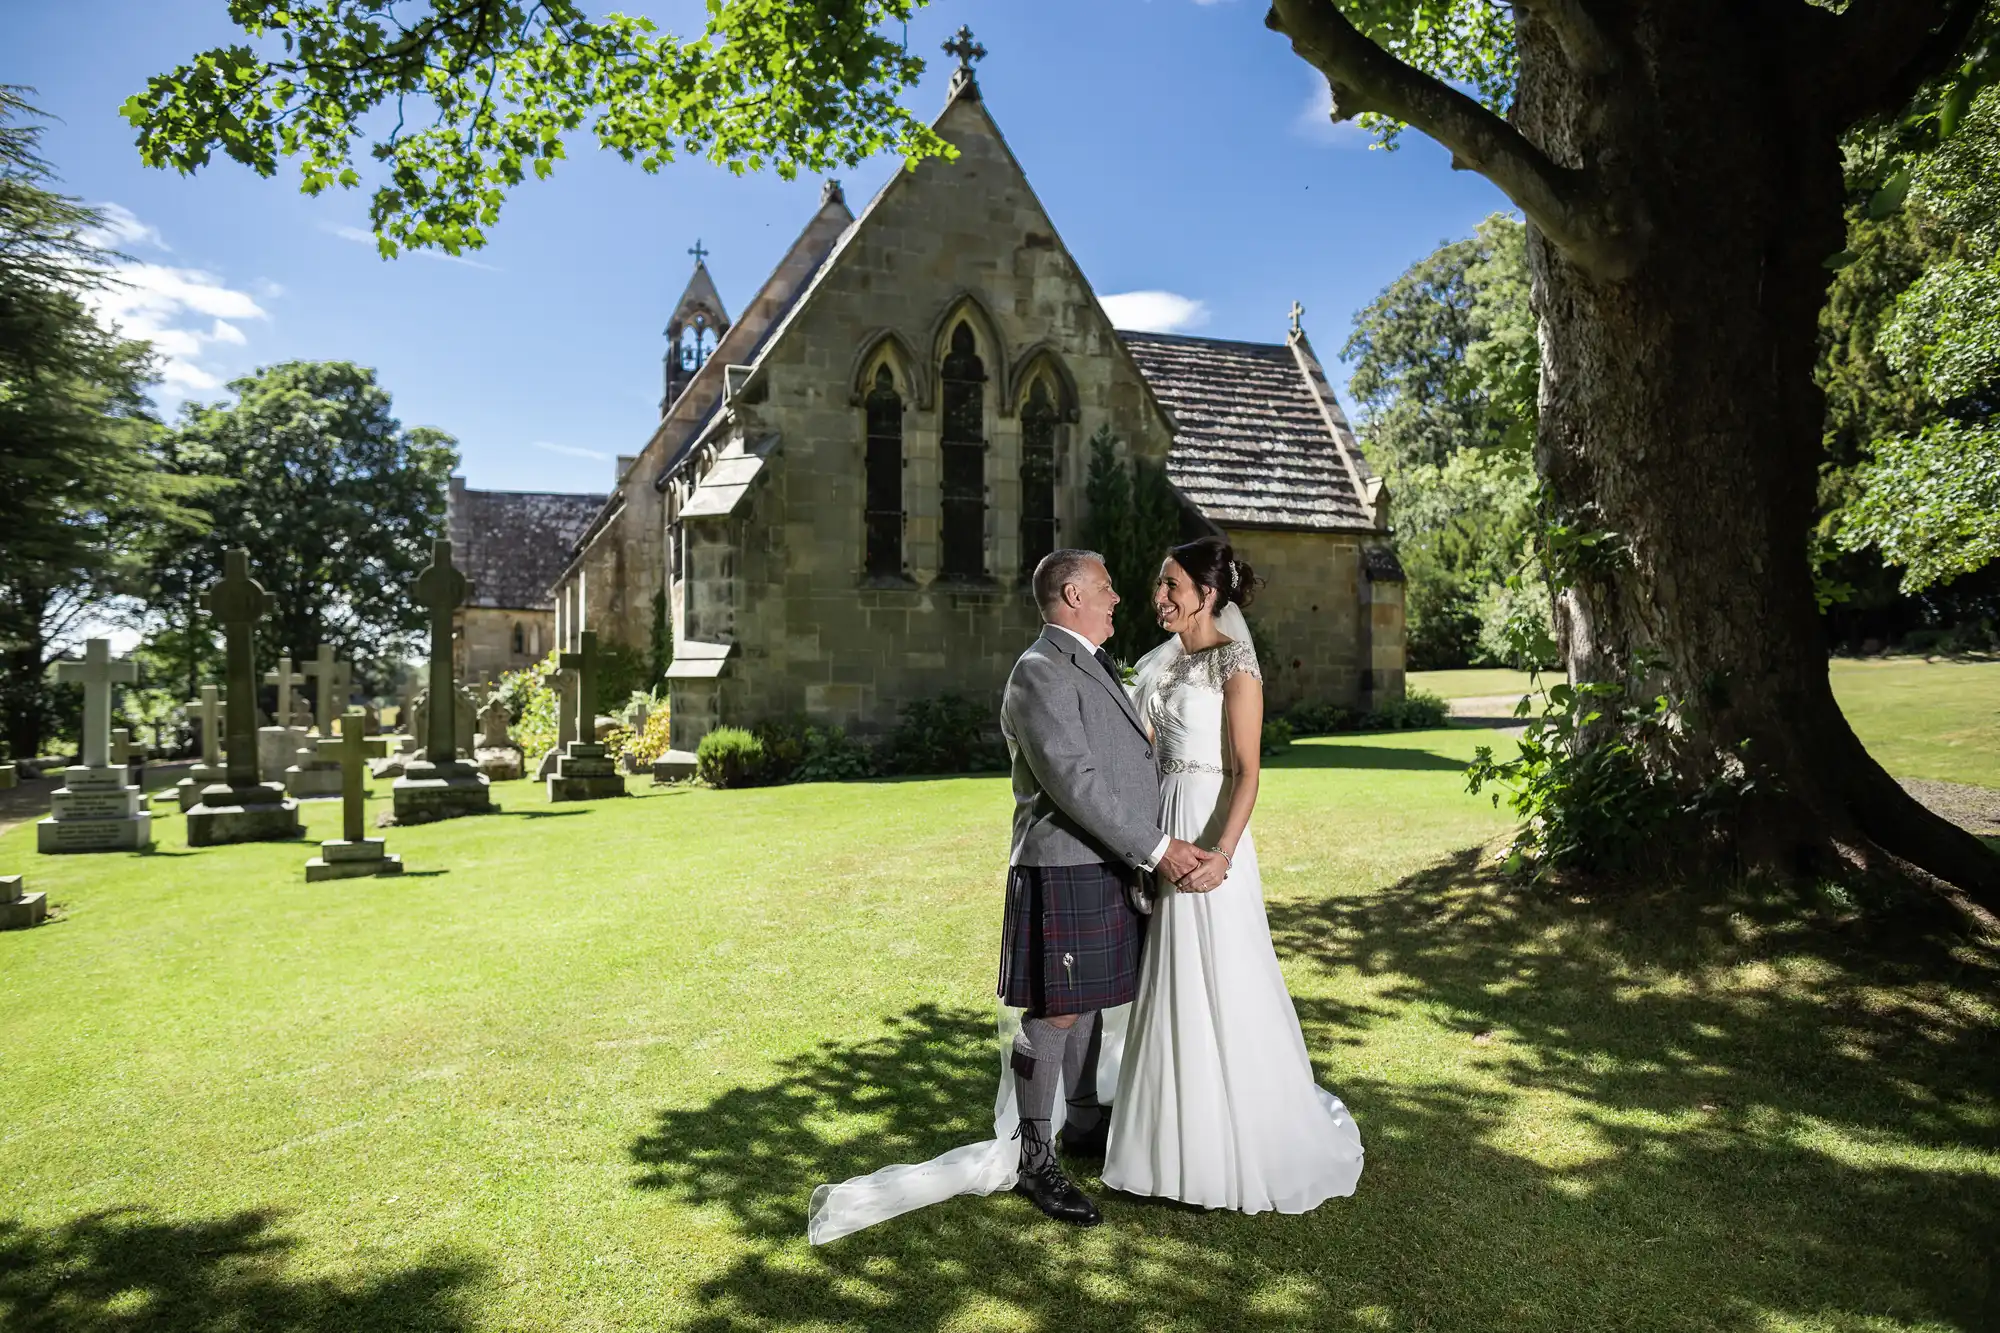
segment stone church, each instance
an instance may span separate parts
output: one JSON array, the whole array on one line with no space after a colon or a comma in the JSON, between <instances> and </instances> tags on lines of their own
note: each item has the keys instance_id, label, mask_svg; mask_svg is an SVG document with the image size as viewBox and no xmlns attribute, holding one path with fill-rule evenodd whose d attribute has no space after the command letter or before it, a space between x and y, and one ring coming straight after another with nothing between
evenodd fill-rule
<instances>
[{"instance_id":1,"label":"stone church","mask_svg":"<svg viewBox=\"0 0 2000 1333\"><path fill-rule=\"evenodd\" d=\"M935 129L959 154L899 172L856 218L835 182L776 269L732 320L701 258L668 327L661 420L638 455L619 459L618 486L592 518L554 584L556 638L567 647L581 629L644 646L660 613L670 618L675 650L668 674L674 748L691 751L709 728L795 713L865 734L888 729L906 702L951 691L995 700L1014 659L1040 628L1027 574L1050 548L1081 543L1090 438L1107 426L1127 454L1165 463L1183 505L1183 533L1223 533L1267 581L1250 612L1266 657L1268 703L1274 712L1306 699L1361 707L1401 696L1404 677L1403 591L1382 485L1361 453L1294 311L1288 336L1270 344L1115 331L990 115L970 67L960 67Z\"/></svg>"}]
</instances>

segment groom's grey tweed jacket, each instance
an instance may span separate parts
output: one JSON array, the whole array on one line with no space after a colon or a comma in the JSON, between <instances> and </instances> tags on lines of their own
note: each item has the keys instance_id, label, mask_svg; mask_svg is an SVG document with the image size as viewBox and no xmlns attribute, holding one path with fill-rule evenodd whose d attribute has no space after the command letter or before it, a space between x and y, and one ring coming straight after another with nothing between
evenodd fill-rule
<instances>
[{"instance_id":1,"label":"groom's grey tweed jacket","mask_svg":"<svg viewBox=\"0 0 2000 1333\"><path fill-rule=\"evenodd\" d=\"M1160 788L1150 740L1127 695L1076 638L1046 625L1041 636L1023 653L1008 676L1000 722L1010 750L1015 807L1010 865L1048 866L1119 862L1135 868L1145 865L1166 835L1159 826Z\"/></svg>"}]
</instances>

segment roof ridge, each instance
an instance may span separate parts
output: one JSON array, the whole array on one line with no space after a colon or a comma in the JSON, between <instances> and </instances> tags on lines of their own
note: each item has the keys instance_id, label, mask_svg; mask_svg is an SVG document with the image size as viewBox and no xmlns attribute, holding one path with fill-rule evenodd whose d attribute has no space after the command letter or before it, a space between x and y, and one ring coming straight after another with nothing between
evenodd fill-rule
<instances>
[{"instance_id":1,"label":"roof ridge","mask_svg":"<svg viewBox=\"0 0 2000 1333\"><path fill-rule=\"evenodd\" d=\"M1276 352L1288 350L1284 342L1268 343L1242 339L1230 339L1188 334L1164 333L1154 331L1113 329L1121 339L1131 338L1148 339L1166 342L1199 343L1214 346L1230 346L1254 348Z\"/></svg>"}]
</instances>

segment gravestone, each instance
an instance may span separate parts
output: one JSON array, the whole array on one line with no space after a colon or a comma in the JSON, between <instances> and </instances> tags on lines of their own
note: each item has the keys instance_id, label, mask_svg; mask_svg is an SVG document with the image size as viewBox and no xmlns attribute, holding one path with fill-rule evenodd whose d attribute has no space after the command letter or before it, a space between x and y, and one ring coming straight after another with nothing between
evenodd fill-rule
<instances>
[{"instance_id":1,"label":"gravestone","mask_svg":"<svg viewBox=\"0 0 2000 1333\"><path fill-rule=\"evenodd\" d=\"M10 763L0 765L0 791L13 789L17 785L18 777L16 765Z\"/></svg>"},{"instance_id":2,"label":"gravestone","mask_svg":"<svg viewBox=\"0 0 2000 1333\"><path fill-rule=\"evenodd\" d=\"M125 766L114 762L111 750L111 694L113 683L136 683L138 665L131 660L113 661L107 638L88 639L84 660L57 663L58 682L83 684L84 712L80 763L65 770L65 787L51 794L51 815L37 824L37 847L43 853L134 850L151 844L151 812L141 809L141 790L128 782Z\"/></svg>"},{"instance_id":3,"label":"gravestone","mask_svg":"<svg viewBox=\"0 0 2000 1333\"><path fill-rule=\"evenodd\" d=\"M459 757L459 747L472 741L469 727L461 738L453 669L453 614L471 591L466 577L452 566L452 544L447 540L434 541L432 563L421 573L416 586L417 600L427 608L430 632L429 705L424 711L424 758L406 763L404 774L393 783L394 822L402 825L493 812L489 781L473 763Z\"/></svg>"},{"instance_id":4,"label":"gravestone","mask_svg":"<svg viewBox=\"0 0 2000 1333\"><path fill-rule=\"evenodd\" d=\"M254 628L268 607L268 596L250 576L247 550L239 548L225 552L225 576L206 596L207 609L224 626L226 659L225 680L226 763L223 781L204 787L200 801L187 813L187 838L190 846L296 838L303 835L296 801L288 799L281 783L260 781L260 732L257 727Z\"/></svg>"},{"instance_id":5,"label":"gravestone","mask_svg":"<svg viewBox=\"0 0 2000 1333\"><path fill-rule=\"evenodd\" d=\"M514 780L522 777L523 753L508 734L509 717L505 705L496 698L491 700L479 715L480 727L476 747L476 760L482 772L492 781Z\"/></svg>"},{"instance_id":6,"label":"gravestone","mask_svg":"<svg viewBox=\"0 0 2000 1333\"><path fill-rule=\"evenodd\" d=\"M39 924L46 919L46 894L41 892L29 893L25 890L23 875L6 875L0 877L0 930L27 928Z\"/></svg>"},{"instance_id":7,"label":"gravestone","mask_svg":"<svg viewBox=\"0 0 2000 1333\"><path fill-rule=\"evenodd\" d=\"M538 781L552 776L567 744L579 738L574 674L558 669L552 684L557 696L558 730L555 746L544 754L538 763L536 775Z\"/></svg>"},{"instance_id":8,"label":"gravestone","mask_svg":"<svg viewBox=\"0 0 2000 1333\"><path fill-rule=\"evenodd\" d=\"M340 739L319 741L324 753L336 754L342 779L343 837L322 842L320 854L306 864L306 881L402 873L401 857L385 853L385 839L366 837L365 816L364 767L366 756L366 720L358 713L346 713L340 719Z\"/></svg>"},{"instance_id":9,"label":"gravestone","mask_svg":"<svg viewBox=\"0 0 2000 1333\"><path fill-rule=\"evenodd\" d=\"M557 802L627 795L624 777L618 773L605 745L594 738L588 742L576 738L566 744L556 763L554 772L546 779L549 801ZM581 631L578 651L559 654L558 668L573 676L573 692L580 703L595 705L599 649L595 631ZM587 712L579 712L579 716L594 716L594 706Z\"/></svg>"},{"instance_id":10,"label":"gravestone","mask_svg":"<svg viewBox=\"0 0 2000 1333\"><path fill-rule=\"evenodd\" d=\"M294 671L292 658L281 657L278 669L264 674L263 683L277 686L277 703L269 725L261 727L257 734L257 762L259 774L281 780L285 769L293 763L296 752L306 739L306 732L293 724L295 715L294 688L304 683L306 678L302 672Z\"/></svg>"},{"instance_id":11,"label":"gravestone","mask_svg":"<svg viewBox=\"0 0 2000 1333\"><path fill-rule=\"evenodd\" d=\"M316 737L309 736L296 748L291 764L283 771L288 794L300 799L339 797L343 790L341 761L318 742L333 739L335 718L345 711L346 684L352 677L347 664L336 662L331 645L321 644L313 661L303 664L303 673L315 679L317 707L314 711L318 722Z\"/></svg>"},{"instance_id":12,"label":"gravestone","mask_svg":"<svg viewBox=\"0 0 2000 1333\"><path fill-rule=\"evenodd\" d=\"M220 735L222 723L222 703L220 690L215 685L203 685L201 689L201 698L186 705L196 719L200 734L201 759L176 786L176 793L181 810L185 813L199 803L201 791L208 785L226 780L226 772L221 765Z\"/></svg>"}]
</instances>

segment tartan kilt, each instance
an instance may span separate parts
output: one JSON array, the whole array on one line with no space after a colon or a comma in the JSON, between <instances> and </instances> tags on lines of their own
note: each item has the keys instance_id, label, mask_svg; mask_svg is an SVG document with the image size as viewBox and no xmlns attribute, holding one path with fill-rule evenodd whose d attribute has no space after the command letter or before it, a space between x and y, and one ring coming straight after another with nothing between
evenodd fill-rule
<instances>
[{"instance_id":1,"label":"tartan kilt","mask_svg":"<svg viewBox=\"0 0 2000 1333\"><path fill-rule=\"evenodd\" d=\"M1127 1003L1134 1000L1146 920L1131 908L1126 893L1127 870L1120 865L1103 864L1009 867L998 989L1000 1001L1044 1017L1084 1013Z\"/></svg>"}]
</instances>

